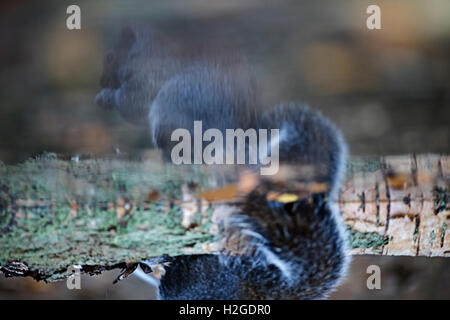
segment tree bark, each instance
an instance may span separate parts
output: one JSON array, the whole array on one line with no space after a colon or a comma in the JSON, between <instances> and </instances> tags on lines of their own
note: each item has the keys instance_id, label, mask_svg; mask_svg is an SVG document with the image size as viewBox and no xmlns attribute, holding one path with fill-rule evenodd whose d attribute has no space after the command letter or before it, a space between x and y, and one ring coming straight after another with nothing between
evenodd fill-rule
<instances>
[{"instance_id":1,"label":"tree bark","mask_svg":"<svg viewBox=\"0 0 450 320\"><path fill-rule=\"evenodd\" d=\"M364 248L353 243L353 253L358 254L377 253L385 255L434 256L450 256L450 235L447 229L450 220L448 200L450 171L450 162L448 156L430 155L391 156L380 159L379 165L371 168L366 166L354 169L350 166L348 177L340 196L340 206L346 224L353 230L364 234L371 233L384 237L388 242L379 247Z\"/></svg>"}]
</instances>

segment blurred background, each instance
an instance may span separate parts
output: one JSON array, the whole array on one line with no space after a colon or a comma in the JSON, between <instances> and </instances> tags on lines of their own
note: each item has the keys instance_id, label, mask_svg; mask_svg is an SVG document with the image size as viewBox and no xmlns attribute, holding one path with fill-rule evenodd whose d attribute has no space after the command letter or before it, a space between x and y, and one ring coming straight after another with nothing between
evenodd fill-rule
<instances>
[{"instance_id":1,"label":"blurred background","mask_svg":"<svg viewBox=\"0 0 450 320\"><path fill-rule=\"evenodd\" d=\"M203 0L127 1L112 0L82 1L34 1L16 0L0 2L0 162L17 163L44 151L72 154L87 153L97 156L111 155L117 148L132 157L139 157L152 146L147 130L127 123L116 113L100 109L92 102L98 89L103 57L113 44L123 26L138 21L147 22L168 35L185 39L212 39L236 48L246 54L255 70L263 92L264 108L287 100L303 101L321 110L344 130L352 155L379 155L415 153L450 153L450 4L448 0L416 0L376 1L381 9L381 30L369 30L366 26L366 8L374 1L358 0L337 1L329 0L307 1L234 0L220 1ZM351 298L450 298L450 259L411 258L366 256L355 258L348 279L332 298ZM82 290L68 291L64 282L48 285L28 279L6 279L0 276L0 298L152 298L153 290L137 279L130 278L116 285L111 284L116 272L109 272L99 277L83 277ZM368 290L366 286L366 267L371 264L379 264L382 271L382 290ZM81 30L67 30L66 25L66 7L75 3L81 7Z\"/></svg>"}]
</instances>

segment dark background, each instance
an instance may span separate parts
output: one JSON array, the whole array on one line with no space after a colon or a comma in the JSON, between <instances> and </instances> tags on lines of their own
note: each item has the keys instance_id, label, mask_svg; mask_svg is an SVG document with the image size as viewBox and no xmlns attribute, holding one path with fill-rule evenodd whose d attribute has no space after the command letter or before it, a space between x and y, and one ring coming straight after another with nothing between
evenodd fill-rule
<instances>
[{"instance_id":1,"label":"dark background","mask_svg":"<svg viewBox=\"0 0 450 320\"><path fill-rule=\"evenodd\" d=\"M117 148L132 157L145 155L151 144L147 130L126 123L115 113L102 110L93 103L101 71L102 58L122 27L130 22L145 21L174 37L220 41L245 53L254 67L262 88L264 108L288 100L304 101L321 110L343 129L353 155L378 155L416 153L450 153L450 2L446 0L365 1L361 0L278 1L238 0L216 1L201 0L153 1L1 1L0 13L0 160L7 163L18 163L43 150L69 154L88 153L98 156L110 155ZM356 257L346 282L333 297L340 298L450 298L449 259L382 257ZM115 286L111 286L112 272L100 278L83 278L83 290L76 292L67 290L64 283L53 285L38 284L30 280L0 278L0 297L131 298L147 298L148 288L135 278ZM382 269L382 291L370 291L365 287L366 269L369 264L379 264ZM66 9L70 3L81 6L82 30L66 30ZM366 29L366 6L377 3L381 8L382 30Z\"/></svg>"}]
</instances>

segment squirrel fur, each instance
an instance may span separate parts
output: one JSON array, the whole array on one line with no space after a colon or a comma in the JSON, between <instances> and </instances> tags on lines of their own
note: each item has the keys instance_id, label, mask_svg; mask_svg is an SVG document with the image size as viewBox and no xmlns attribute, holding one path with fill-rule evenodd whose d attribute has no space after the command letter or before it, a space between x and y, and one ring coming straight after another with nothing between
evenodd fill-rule
<instances>
[{"instance_id":1,"label":"squirrel fur","mask_svg":"<svg viewBox=\"0 0 450 320\"><path fill-rule=\"evenodd\" d=\"M177 128L192 130L194 120L203 121L204 129L217 128L223 131L230 128L248 128L279 129L279 164L293 164L313 168L312 173L295 175L291 180L295 182L320 182L328 187L322 191L289 203L268 201L268 192L290 192L289 187L279 185L268 179L247 195L242 204L221 206L218 210L225 213L220 222L223 229L222 250L217 254L164 257L165 273L158 282L159 297L163 299L314 299L326 297L339 283L345 274L350 261L346 234L338 207L333 203L340 187L340 181L345 169L347 150L344 139L339 129L318 112L302 104L294 102L282 103L262 113L257 82L244 57L238 54L227 55L215 50L197 53L185 49L150 28L129 27L124 29L118 44L106 58L101 83L102 88L95 101L103 107L115 109L127 120L149 126L154 144L169 158L171 148L170 133ZM151 272L154 258L140 263L145 272Z\"/></svg>"}]
</instances>

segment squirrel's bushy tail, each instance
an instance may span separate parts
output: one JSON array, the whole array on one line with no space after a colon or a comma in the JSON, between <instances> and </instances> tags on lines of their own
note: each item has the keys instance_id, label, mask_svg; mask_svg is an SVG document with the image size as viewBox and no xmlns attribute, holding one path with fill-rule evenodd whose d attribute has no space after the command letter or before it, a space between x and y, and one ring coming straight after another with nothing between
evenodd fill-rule
<instances>
[{"instance_id":1,"label":"squirrel's bushy tail","mask_svg":"<svg viewBox=\"0 0 450 320\"><path fill-rule=\"evenodd\" d=\"M337 206L330 201L339 188L339 180L345 167L346 148L340 132L319 113L301 105L293 103L282 104L267 112L263 118L260 128L280 129L279 154L281 164L291 164L299 168L286 183L281 185L268 179L248 195L244 205L237 207L225 207L221 209L227 211L223 219L223 253L218 256L187 256L174 258L174 262L161 282L161 293L163 298L282 299L310 299L326 297L339 282L345 273L349 261L345 232ZM324 183L326 188L289 202L272 199L268 194L297 193L296 187L309 183ZM189 272L188 284L182 285L180 276Z\"/></svg>"}]
</instances>

